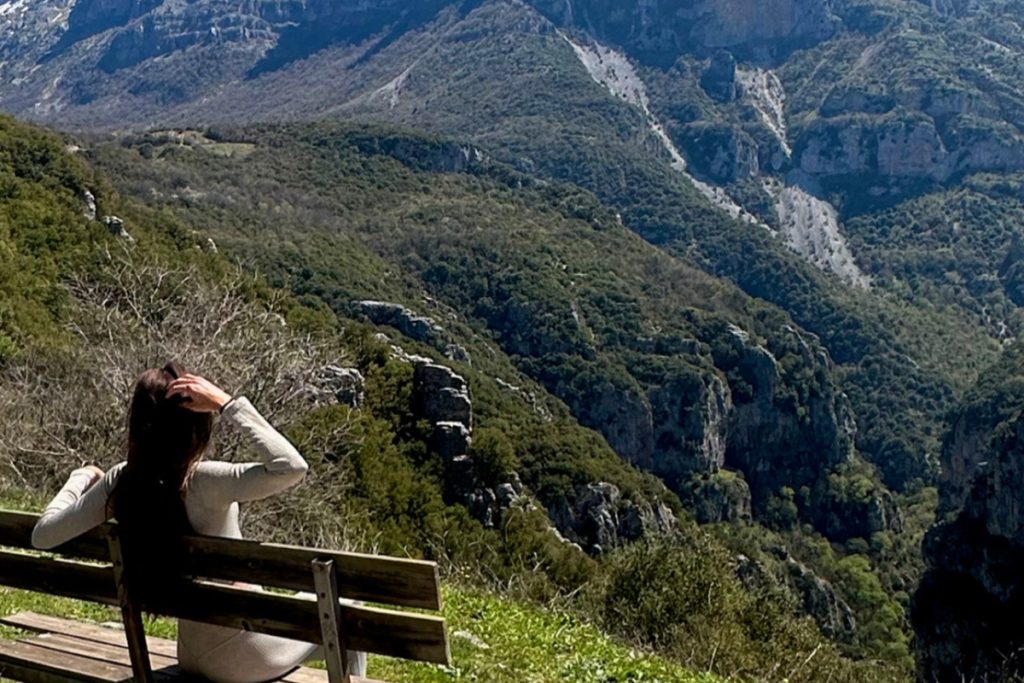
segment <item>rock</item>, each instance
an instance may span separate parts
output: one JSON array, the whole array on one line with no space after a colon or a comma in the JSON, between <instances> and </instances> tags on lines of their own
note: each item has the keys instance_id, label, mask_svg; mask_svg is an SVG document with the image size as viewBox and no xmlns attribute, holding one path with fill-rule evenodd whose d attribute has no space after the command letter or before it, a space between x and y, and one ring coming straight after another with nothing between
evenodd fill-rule
<instances>
[{"instance_id":1,"label":"rock","mask_svg":"<svg viewBox=\"0 0 1024 683\"><path fill-rule=\"evenodd\" d=\"M470 354L464 346L454 343L450 343L446 346L445 353L446 357L452 360L469 364L471 364L472 360Z\"/></svg>"},{"instance_id":2,"label":"rock","mask_svg":"<svg viewBox=\"0 0 1024 683\"><path fill-rule=\"evenodd\" d=\"M445 422L458 422L472 430L472 403L466 381L451 369L431 362L415 364L413 387L415 402L415 409L420 416L434 423Z\"/></svg>"},{"instance_id":3,"label":"rock","mask_svg":"<svg viewBox=\"0 0 1024 683\"><path fill-rule=\"evenodd\" d=\"M97 217L97 206L95 197L90 190L87 189L83 191L83 200L85 207L82 214L90 221L95 221Z\"/></svg>"},{"instance_id":4,"label":"rock","mask_svg":"<svg viewBox=\"0 0 1024 683\"><path fill-rule=\"evenodd\" d=\"M1021 503L1021 492L1024 488L1024 420L1020 387L1022 362L1016 349L1009 350L1000 365L998 375L984 375L952 422L942 449L939 522L929 530L922 545L927 569L911 602L911 614L921 680L1016 680L1024 675L1024 661L1006 655L1024 649L1024 623L1020 618L1024 588L1024 507Z\"/></svg>"},{"instance_id":5,"label":"rock","mask_svg":"<svg viewBox=\"0 0 1024 683\"><path fill-rule=\"evenodd\" d=\"M573 503L562 496L548 506L548 514L559 531L567 538L582 545L591 555L597 555L622 545L627 542L639 540L650 535L670 533L677 527L678 521L670 509L660 502L655 507L646 501L635 501L623 499L618 488L611 483L598 482L578 488Z\"/></svg>"},{"instance_id":6,"label":"rock","mask_svg":"<svg viewBox=\"0 0 1024 683\"><path fill-rule=\"evenodd\" d=\"M203 243L203 247L204 251L211 253L218 253L218 248L215 242L211 237L207 237Z\"/></svg>"},{"instance_id":7,"label":"rock","mask_svg":"<svg viewBox=\"0 0 1024 683\"><path fill-rule=\"evenodd\" d=\"M787 553L784 558L784 564L788 572L788 578L794 589L802 598L803 610L814 618L825 635L832 638L848 637L856 631L856 621L852 610L846 602L840 598L834 587L827 581L818 576L809 568L798 561Z\"/></svg>"},{"instance_id":8,"label":"rock","mask_svg":"<svg viewBox=\"0 0 1024 683\"><path fill-rule=\"evenodd\" d=\"M134 243L134 239L128 232L125 227L124 221L120 218L115 216L104 216L102 220L110 234L120 239L122 239L130 243Z\"/></svg>"},{"instance_id":9,"label":"rock","mask_svg":"<svg viewBox=\"0 0 1024 683\"><path fill-rule=\"evenodd\" d=\"M721 470L712 474L705 474L690 478L679 492L682 502L700 524L726 522L733 523L748 522L752 520L751 496L749 487L740 474L726 470Z\"/></svg>"},{"instance_id":10,"label":"rock","mask_svg":"<svg viewBox=\"0 0 1024 683\"><path fill-rule=\"evenodd\" d=\"M715 51L703 73L700 82L701 86L710 97L722 102L728 102L736 99L737 94L736 73L736 59L729 51L720 49Z\"/></svg>"},{"instance_id":11,"label":"rock","mask_svg":"<svg viewBox=\"0 0 1024 683\"><path fill-rule=\"evenodd\" d=\"M358 409L362 404L364 397L365 378L357 368L348 368L336 365L330 365L323 368L317 380L316 386L311 388L310 392L314 399L323 402L329 397L342 404Z\"/></svg>"},{"instance_id":12,"label":"rock","mask_svg":"<svg viewBox=\"0 0 1024 683\"><path fill-rule=\"evenodd\" d=\"M493 528L494 526L497 499L495 493L489 488L475 490L469 497L467 506L473 517L481 522L485 528Z\"/></svg>"},{"instance_id":13,"label":"rock","mask_svg":"<svg viewBox=\"0 0 1024 683\"><path fill-rule=\"evenodd\" d=\"M750 135L729 125L701 122L686 126L682 139L682 144L692 168L700 175L722 185L760 175L758 145Z\"/></svg>"},{"instance_id":14,"label":"rock","mask_svg":"<svg viewBox=\"0 0 1024 683\"><path fill-rule=\"evenodd\" d=\"M469 451L472 441L469 428L462 422L443 421L435 424L435 428L431 437L431 448L441 455L442 459L446 462L454 460L458 456L466 455Z\"/></svg>"},{"instance_id":15,"label":"rock","mask_svg":"<svg viewBox=\"0 0 1024 683\"><path fill-rule=\"evenodd\" d=\"M443 328L432 319L428 317L417 315L406 307L396 303L369 300L353 301L352 307L355 312L364 316L376 325L386 325L394 328L404 335L414 340L426 343L434 344L438 343L444 332Z\"/></svg>"},{"instance_id":16,"label":"rock","mask_svg":"<svg viewBox=\"0 0 1024 683\"><path fill-rule=\"evenodd\" d=\"M498 503L503 508L508 508L513 506L520 500L521 496L512 483L507 482L501 484L496 487L495 492Z\"/></svg>"}]
</instances>

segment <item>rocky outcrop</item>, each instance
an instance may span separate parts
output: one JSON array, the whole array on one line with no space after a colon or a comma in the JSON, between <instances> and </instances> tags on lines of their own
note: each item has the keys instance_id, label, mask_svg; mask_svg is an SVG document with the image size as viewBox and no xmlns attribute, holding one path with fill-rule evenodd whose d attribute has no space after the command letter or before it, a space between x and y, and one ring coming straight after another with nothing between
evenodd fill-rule
<instances>
[{"instance_id":1,"label":"rocky outcrop","mask_svg":"<svg viewBox=\"0 0 1024 683\"><path fill-rule=\"evenodd\" d=\"M758 144L748 134L732 126L702 122L688 126L681 137L684 150L693 170L702 176L718 183L729 183L760 175Z\"/></svg>"},{"instance_id":2,"label":"rocky outcrop","mask_svg":"<svg viewBox=\"0 0 1024 683\"><path fill-rule=\"evenodd\" d=\"M93 193L87 189L82 192L82 199L84 204L83 215L87 220L92 221L97 220L97 206L96 199Z\"/></svg>"},{"instance_id":3,"label":"rocky outcrop","mask_svg":"<svg viewBox=\"0 0 1024 683\"><path fill-rule=\"evenodd\" d=\"M952 423L943 448L940 521L927 533L923 547L928 568L913 598L911 616L915 631L921 680L940 682L968 680L985 681L1019 680L1024 674L1024 624L1019 617L1024 606L1024 509L1021 504L1021 492L1024 488L1024 417L1021 394L1023 364L1014 351L1001 363L1002 377L987 373Z\"/></svg>"},{"instance_id":4,"label":"rocky outcrop","mask_svg":"<svg viewBox=\"0 0 1024 683\"><path fill-rule=\"evenodd\" d=\"M851 608L839 595L831 583L820 577L809 568L784 551L780 551L780 557L787 573L787 579L797 594L801 597L803 610L815 620L825 635L834 638L848 637L856 631L856 620Z\"/></svg>"},{"instance_id":5,"label":"rocky outcrop","mask_svg":"<svg viewBox=\"0 0 1024 683\"><path fill-rule=\"evenodd\" d=\"M737 95L737 65L735 57L726 50L717 50L712 56L701 77L700 84L707 94L718 101L727 102L734 100Z\"/></svg>"},{"instance_id":6,"label":"rocky outcrop","mask_svg":"<svg viewBox=\"0 0 1024 683\"><path fill-rule=\"evenodd\" d=\"M106 227L110 234L129 243L134 243L134 239L126 229L124 221L120 218L116 216L104 216L101 221Z\"/></svg>"},{"instance_id":7,"label":"rocky outcrop","mask_svg":"<svg viewBox=\"0 0 1024 683\"><path fill-rule=\"evenodd\" d=\"M362 300L351 303L353 311L364 316L375 325L386 325L394 328L404 335L414 340L432 344L436 343L441 337L444 331L442 327L431 318L419 315L404 306L396 303L371 300Z\"/></svg>"},{"instance_id":8,"label":"rocky outcrop","mask_svg":"<svg viewBox=\"0 0 1024 683\"><path fill-rule=\"evenodd\" d=\"M680 499L699 523L739 523L752 521L751 495L749 487L741 474L726 470L721 470L709 475L700 475L689 478L679 489Z\"/></svg>"},{"instance_id":9,"label":"rocky outcrop","mask_svg":"<svg viewBox=\"0 0 1024 683\"><path fill-rule=\"evenodd\" d=\"M839 29L840 21L831 11L831 3L824 0L698 0L682 3L665 0L653 0L634 6L628 11L605 0L575 0L569 4L561 0L530 0L532 4L557 24L593 31L599 39L626 47L649 62L669 67L683 49L707 56L721 49L727 49L738 57L758 61L771 61L789 54L792 50L813 45L833 35Z\"/></svg>"},{"instance_id":10,"label":"rocky outcrop","mask_svg":"<svg viewBox=\"0 0 1024 683\"><path fill-rule=\"evenodd\" d=\"M607 482L601 482L577 488L574 502L562 497L548 505L549 516L567 539L581 545L587 552L597 555L620 546L625 542L638 540L652 533L668 533L677 527L677 519L670 509L662 503L653 505L646 501L634 501L624 498L617 487Z\"/></svg>"},{"instance_id":11,"label":"rocky outcrop","mask_svg":"<svg viewBox=\"0 0 1024 683\"><path fill-rule=\"evenodd\" d=\"M337 365L328 365L321 371L313 384L306 388L306 393L313 402L320 404L327 404L335 402L354 408L361 408L364 398L365 380L359 369Z\"/></svg>"},{"instance_id":12,"label":"rocky outcrop","mask_svg":"<svg viewBox=\"0 0 1024 683\"><path fill-rule=\"evenodd\" d=\"M440 424L455 423L463 425L468 429L472 430L472 403L465 379L446 366L427 362L416 364L413 377L414 409L418 415L436 425Z\"/></svg>"}]
</instances>

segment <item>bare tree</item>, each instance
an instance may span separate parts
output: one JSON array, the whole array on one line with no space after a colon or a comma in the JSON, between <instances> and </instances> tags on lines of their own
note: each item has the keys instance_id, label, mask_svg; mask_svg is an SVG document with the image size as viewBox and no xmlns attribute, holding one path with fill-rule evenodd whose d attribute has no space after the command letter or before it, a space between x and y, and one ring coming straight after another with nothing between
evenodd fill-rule
<instances>
[{"instance_id":1,"label":"bare tree","mask_svg":"<svg viewBox=\"0 0 1024 683\"><path fill-rule=\"evenodd\" d=\"M174 359L193 372L203 374L236 395L245 394L278 429L286 430L330 393L322 390L328 367L345 364L349 356L335 340L297 333L278 312L280 300L254 300L253 277L240 268L215 283L194 265L177 265L137 256L130 246L106 254L107 265L101 278L69 277L65 284L73 302L68 327L77 341L64 351L34 354L0 373L0 486L53 492L72 468L91 462L107 468L122 459L126 405L136 379L142 371ZM317 542L348 545L343 496L348 485L343 464L327 463L320 454L346 436L347 427L343 419L333 432L297 446L313 461L327 464L313 469L306 483L295 492L251 509L246 520L251 532L292 542ZM232 460L249 459L239 434L220 429L208 457ZM322 514L333 507L335 515Z\"/></svg>"}]
</instances>

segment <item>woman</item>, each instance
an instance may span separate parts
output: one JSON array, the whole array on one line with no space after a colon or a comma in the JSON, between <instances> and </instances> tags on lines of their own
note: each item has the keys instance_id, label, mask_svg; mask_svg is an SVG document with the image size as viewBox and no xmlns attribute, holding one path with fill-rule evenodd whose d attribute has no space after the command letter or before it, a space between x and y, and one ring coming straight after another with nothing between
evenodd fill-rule
<instances>
[{"instance_id":1,"label":"woman","mask_svg":"<svg viewBox=\"0 0 1024 683\"><path fill-rule=\"evenodd\" d=\"M173 362L163 368L147 370L137 381L128 416L127 459L105 473L95 465L76 469L42 515L33 531L32 544L39 549L51 549L114 517L121 533L128 588L145 603L152 599L168 600L167 590L180 570L182 536L194 533L240 539L239 502L263 499L301 482L308 465L293 445L267 422L244 396L233 398L207 379L187 373ZM308 643L180 619L178 633L178 656L181 668L219 683L258 683L279 678L319 652L319 648ZM240 429L260 461L241 464L201 460L210 439L215 412ZM365 675L365 653L349 652L351 674ZM147 558L145 574L133 575L130 568L144 566L135 557Z\"/></svg>"}]
</instances>

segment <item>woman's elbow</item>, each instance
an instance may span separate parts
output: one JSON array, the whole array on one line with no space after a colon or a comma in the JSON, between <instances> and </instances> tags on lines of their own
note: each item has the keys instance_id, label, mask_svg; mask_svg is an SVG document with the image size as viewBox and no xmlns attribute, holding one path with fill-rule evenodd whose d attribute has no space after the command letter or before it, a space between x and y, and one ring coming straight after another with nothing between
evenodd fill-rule
<instances>
[{"instance_id":1,"label":"woman's elbow","mask_svg":"<svg viewBox=\"0 0 1024 683\"><path fill-rule=\"evenodd\" d=\"M32 531L31 538L31 544L35 549L42 550L49 550L54 548L60 544L61 539L55 537L49 524L47 518L43 517L38 520Z\"/></svg>"}]
</instances>

